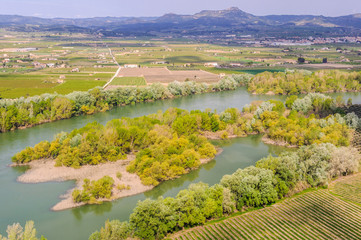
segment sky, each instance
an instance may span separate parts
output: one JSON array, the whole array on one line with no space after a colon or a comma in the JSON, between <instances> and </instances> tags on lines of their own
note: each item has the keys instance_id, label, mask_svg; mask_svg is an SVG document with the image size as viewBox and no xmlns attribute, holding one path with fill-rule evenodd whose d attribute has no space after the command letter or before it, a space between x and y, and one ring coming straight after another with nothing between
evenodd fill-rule
<instances>
[{"instance_id":1,"label":"sky","mask_svg":"<svg viewBox=\"0 0 361 240\"><path fill-rule=\"evenodd\" d=\"M237 7L244 11L248 12L255 15L290 14L306 14L330 16L339 16L357 13L361 13L361 7L360 0L261 0L0 0L0 14L13 14L29 16L45 17L49 18L56 17L76 18L114 16L112 17L131 16L160 16L167 13L186 14L193 14L203 10L216 10L225 9L231 7Z\"/></svg>"}]
</instances>

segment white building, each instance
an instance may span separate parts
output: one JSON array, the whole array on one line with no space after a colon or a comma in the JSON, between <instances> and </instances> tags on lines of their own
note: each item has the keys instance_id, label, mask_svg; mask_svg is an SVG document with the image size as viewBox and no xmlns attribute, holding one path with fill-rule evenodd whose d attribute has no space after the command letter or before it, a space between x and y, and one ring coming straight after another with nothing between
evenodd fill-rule
<instances>
[{"instance_id":1,"label":"white building","mask_svg":"<svg viewBox=\"0 0 361 240\"><path fill-rule=\"evenodd\" d=\"M204 66L207 67L218 67L219 66L217 62L208 62L210 63L205 63Z\"/></svg>"},{"instance_id":2,"label":"white building","mask_svg":"<svg viewBox=\"0 0 361 240\"><path fill-rule=\"evenodd\" d=\"M125 63L124 68L139 68L139 65L135 64L126 64Z\"/></svg>"}]
</instances>

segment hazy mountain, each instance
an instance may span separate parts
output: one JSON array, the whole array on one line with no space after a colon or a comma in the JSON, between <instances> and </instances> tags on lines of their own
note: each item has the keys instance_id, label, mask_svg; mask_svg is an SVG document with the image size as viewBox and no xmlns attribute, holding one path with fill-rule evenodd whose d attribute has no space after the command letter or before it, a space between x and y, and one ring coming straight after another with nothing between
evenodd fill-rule
<instances>
[{"instance_id":1,"label":"hazy mountain","mask_svg":"<svg viewBox=\"0 0 361 240\"><path fill-rule=\"evenodd\" d=\"M331 17L307 15L280 15L256 16L245 12L237 8L233 7L225 10L205 10L193 15L181 15L169 13L159 17L145 17L141 18L121 17L103 17L74 19L64 18L55 18L51 19L10 15L0 15L0 26L23 30L72 31L102 33L108 35L151 35L166 34L170 35L174 34L178 36L182 35L205 35L213 33L241 33L264 34L276 33L293 34L357 34L361 33L361 14L357 14L338 17Z\"/></svg>"}]
</instances>

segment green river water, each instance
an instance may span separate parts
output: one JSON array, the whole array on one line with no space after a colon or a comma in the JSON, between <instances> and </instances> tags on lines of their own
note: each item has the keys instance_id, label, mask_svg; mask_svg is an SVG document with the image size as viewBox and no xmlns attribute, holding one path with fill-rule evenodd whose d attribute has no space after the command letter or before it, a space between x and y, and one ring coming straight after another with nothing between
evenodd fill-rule
<instances>
[{"instance_id":1,"label":"green river water","mask_svg":"<svg viewBox=\"0 0 361 240\"><path fill-rule=\"evenodd\" d=\"M211 185L219 182L223 175L232 173L238 169L253 165L257 160L270 154L277 154L285 148L265 144L261 142L261 136L253 136L223 141L217 141L213 143L225 149L222 153L209 163L202 166L198 169L178 179L165 182L148 192L106 203L99 205L90 205L58 212L54 212L49 209L59 201L59 197L75 185L74 181L31 184L18 183L16 179L27 169L23 167L9 167L13 155L27 146L32 146L43 140L52 140L54 135L62 131L69 131L81 127L90 122L97 121L103 124L112 119L123 117L135 117L149 114L161 110L165 110L171 107L177 107L188 110L197 109L204 110L208 108L215 109L220 112L230 107L242 108L246 104L256 100L279 99L284 101L285 97L275 96L256 96L249 94L244 88L233 91L203 94L168 100L145 103L116 108L110 111L89 116L83 116L41 125L26 129L0 134L0 235L5 233L7 225L17 222L23 224L28 220L34 220L37 231L51 240L77 240L88 239L90 234L101 227L107 219L113 219L128 220L130 214L138 201L147 198L155 199L161 196L174 196L181 190L187 188L189 184L202 181ZM361 93L342 93L345 99L352 98L354 103L361 103Z\"/></svg>"}]
</instances>

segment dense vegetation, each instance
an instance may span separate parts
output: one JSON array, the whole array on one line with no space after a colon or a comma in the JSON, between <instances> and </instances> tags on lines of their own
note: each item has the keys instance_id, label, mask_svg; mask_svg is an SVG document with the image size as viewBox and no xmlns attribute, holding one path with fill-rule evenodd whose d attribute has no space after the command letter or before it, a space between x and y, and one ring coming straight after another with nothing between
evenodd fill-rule
<instances>
[{"instance_id":1,"label":"dense vegetation","mask_svg":"<svg viewBox=\"0 0 361 240\"><path fill-rule=\"evenodd\" d=\"M28 147L14 156L13 161L17 163L27 163L34 160L45 158L54 158L57 166L65 166L77 168L83 165L92 165L126 158L127 154L136 154L136 159L128 165L127 170L140 176L144 185L157 185L162 181L171 179L186 173L200 165L202 159L212 159L216 153L216 149L206 138L217 138L240 137L252 134L264 133L266 139L271 139L273 143L294 146L310 145L314 143L331 143L337 146L348 146L351 138L351 129L360 126L360 120L354 113L343 115L332 112L341 111L336 107L345 105L341 100L335 101L328 97L321 94L310 94L301 99L290 97L286 102L287 107L279 101L256 102L244 108L242 113L236 108L226 110L219 114L208 111L187 111L173 108L147 116L132 119L128 118L116 119L110 121L104 126L94 122L68 133L59 133L52 142L44 141L32 147ZM331 113L327 117L323 118L316 117L321 113Z\"/></svg>"},{"instance_id":2,"label":"dense vegetation","mask_svg":"<svg viewBox=\"0 0 361 240\"><path fill-rule=\"evenodd\" d=\"M74 92L66 95L52 94L45 94L33 97L13 99L0 99L0 132L4 132L21 127L25 127L52 121L69 118L79 115L106 111L113 107L143 102L189 95L207 92L231 90L237 88L240 84L238 80L246 77L230 77L221 80L217 83L208 85L204 83L186 82L182 83L176 82L170 83L167 87L161 84L156 83L145 87L126 87L109 90L104 90L100 88L95 88L85 92Z\"/></svg>"},{"instance_id":3,"label":"dense vegetation","mask_svg":"<svg viewBox=\"0 0 361 240\"><path fill-rule=\"evenodd\" d=\"M114 179L108 176L104 176L104 177L100 179L95 181L91 181L88 179L84 179L84 182L82 190L77 189L72 192L72 197L74 202L77 203L81 202L92 203L96 203L97 199L101 199L103 198L108 199L111 197L112 193L112 187L114 183Z\"/></svg>"},{"instance_id":4,"label":"dense vegetation","mask_svg":"<svg viewBox=\"0 0 361 240\"><path fill-rule=\"evenodd\" d=\"M24 230L22 227L19 223L14 224L7 227L7 237L3 236L0 235L0 240L39 240L36 235L37 235L37 232L35 228L34 227L34 223L33 221L30 221L26 222ZM47 239L42 236L41 236L40 240L45 240Z\"/></svg>"},{"instance_id":5,"label":"dense vegetation","mask_svg":"<svg viewBox=\"0 0 361 240\"><path fill-rule=\"evenodd\" d=\"M276 72L273 73L269 72L264 72L256 75L248 85L248 90L253 93L262 94L270 93L283 95L302 94L313 92L317 92L321 93L330 92L361 91L361 72L348 72L336 70L325 70L317 71L313 73L305 70L294 70L296 71Z\"/></svg>"},{"instance_id":6,"label":"dense vegetation","mask_svg":"<svg viewBox=\"0 0 361 240\"><path fill-rule=\"evenodd\" d=\"M139 202L130 217L129 223L121 223L117 221L107 222L106 226L99 232L95 232L89 239L93 240L104 239L124 239L131 235L143 239L161 239L169 233L188 227L204 224L207 220L217 218L238 211L242 211L250 207L259 207L273 203L282 198L310 187L323 186L327 185L332 179L359 171L361 157L356 149L345 147L338 148L328 143L301 147L298 151L282 153L279 157L270 156L257 162L256 166L237 170L234 174L224 176L220 183L210 187L205 183L192 184L188 189L180 191L175 198L160 198L156 200L147 199Z\"/></svg>"},{"instance_id":7,"label":"dense vegetation","mask_svg":"<svg viewBox=\"0 0 361 240\"><path fill-rule=\"evenodd\" d=\"M136 159L129 165L128 170L131 172L136 172L141 178L143 183L147 185L157 185L162 181L174 178L185 173L201 164L201 159L210 159L214 157L216 153L215 147L207 141L207 139L195 133L198 127L196 122L196 117L202 114L206 116L213 115L213 113L198 113L191 114L186 111L178 109L170 109L165 112L132 119L128 118L116 119L108 122L106 126L101 125L97 123L91 123L80 129L76 129L69 133L61 133L56 136L54 141L50 142L46 141L41 142L32 148L29 147L14 156L13 160L18 163L25 163L42 158L55 158L57 166L69 166L77 168L87 164L92 165L126 158L127 154L136 153ZM182 132L185 128L180 127L180 120L189 118L193 121L185 122L187 128L194 128L193 131Z\"/></svg>"}]
</instances>

